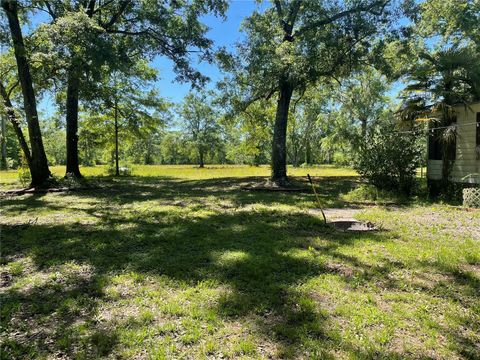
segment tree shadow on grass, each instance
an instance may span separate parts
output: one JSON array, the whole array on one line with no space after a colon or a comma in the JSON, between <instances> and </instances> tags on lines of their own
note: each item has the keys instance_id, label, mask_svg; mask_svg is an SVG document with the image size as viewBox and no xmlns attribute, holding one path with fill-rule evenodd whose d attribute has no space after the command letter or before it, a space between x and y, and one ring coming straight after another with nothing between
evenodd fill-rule
<instances>
[{"instance_id":1,"label":"tree shadow on grass","mask_svg":"<svg viewBox=\"0 0 480 360\"><path fill-rule=\"evenodd\" d=\"M72 348L78 349L88 343L88 347L83 348L88 357L95 358L108 353L116 342L116 334L105 330L99 327L91 327L95 317L97 307L103 296L103 284L102 277L84 266L72 266L66 263L50 266L39 266L35 264L23 264L28 266L20 271L24 274L15 274L11 283L3 283L0 289L0 296L2 305L1 314L2 359L12 359L35 358L43 356L47 354L62 358L72 353ZM15 253L13 259L18 262L23 260L20 253ZM9 242L10 229L6 228L7 235L5 243ZM15 282L16 278L20 278L20 282Z\"/></svg>"},{"instance_id":2,"label":"tree shadow on grass","mask_svg":"<svg viewBox=\"0 0 480 360\"><path fill-rule=\"evenodd\" d=\"M322 274L337 274L349 287L363 287L374 281L392 289L400 289L401 285L389 277L390 272L405 265L391 260L374 266L364 263L354 256L345 255L339 248L353 246L358 241L384 241L383 235L373 233L361 234L339 233L328 227L317 217L302 213L288 213L272 209L213 211L190 216L172 214L170 209L161 208L138 214L118 210L118 206L149 200L171 203L191 199L208 209L212 205L204 198L213 196L230 200L236 204L296 204L306 194L281 195L244 193L234 187L239 183L224 180L188 181L163 181L159 184L122 179L115 192L73 194L98 199L103 206L77 209L97 218L95 225L71 224L36 224L24 227L5 226L2 232L2 256L8 259L27 257L32 259L37 272L47 272L68 264L81 264L93 269L91 275L83 284L80 276L73 284L41 283L25 294L23 288L9 287L2 296L2 317L6 333L13 334L11 318L30 319L29 327L45 328L46 323L51 331L40 331L33 342L24 339L9 344L20 352L76 354L83 345L88 356L106 356L115 349L118 340L115 331L96 320L99 304L105 301L104 290L110 276L127 271L169 278L173 281L194 286L202 281L211 280L226 287L227 291L211 309L223 319L241 319L253 314L259 319L258 328L264 336L285 349L285 356L297 356L305 344L315 342L321 347L349 349L348 339L331 338L324 328L329 315L321 311L322 305L296 287ZM35 196L15 200L30 206L51 206L53 211L62 209L53 202ZM348 270L316 259L316 253L346 266ZM320 247L311 242L318 235L326 241ZM465 353L475 351L465 337ZM77 303L83 304L82 311L77 312ZM375 355L389 357L393 353ZM17 206L12 199L11 208Z\"/></svg>"},{"instance_id":3,"label":"tree shadow on grass","mask_svg":"<svg viewBox=\"0 0 480 360\"><path fill-rule=\"evenodd\" d=\"M111 179L105 183L108 187L108 191L100 191L95 193L95 197L106 198L115 202L126 203L139 200L158 200L169 201L189 199L194 202L209 196L213 196L231 200L238 206L253 203L260 203L269 204L278 203L294 205L302 201L315 202L315 197L306 179L295 177L295 181L303 188L303 192L263 192L242 190L242 186L266 181L268 177L229 177L201 180L186 180L161 177L144 177L138 178L133 177L127 178ZM316 184L317 191L324 206L342 207L348 203L341 199L341 195L346 193L358 186L358 177L323 177L317 179ZM92 193L79 191L79 195L88 196Z\"/></svg>"},{"instance_id":4,"label":"tree shadow on grass","mask_svg":"<svg viewBox=\"0 0 480 360\"><path fill-rule=\"evenodd\" d=\"M323 273L331 271L313 258L295 256L295 250L305 251L305 243L313 233L323 234L327 230L320 219L305 214L287 214L273 211L224 213L172 222L167 210L156 212L154 216L146 219L132 219L113 212L104 214L102 223L95 227L84 225L50 225L42 224L20 229L6 226L3 231L3 256L9 258L22 256L31 258L39 272L68 264L85 264L92 268L94 273L87 287L79 286L67 291L65 287L52 288L48 284L36 286L34 290L25 295L14 288L8 290L3 302L6 306L5 324L12 318L25 316L35 319L31 325L41 327L42 318L56 318L64 302L75 302L78 295L85 299L88 311L84 311L76 320L83 319L90 327L89 343L95 340L94 334L102 330L92 321L98 304L102 300L102 279L125 270L156 276L165 276L176 281L192 285L209 279L226 286L230 290L219 301L214 310L219 316L234 319L253 314L276 320L263 324L263 332L274 341L290 347L295 347L307 337L311 339L322 339L325 335L322 330L323 317L311 302L302 300L302 295L295 290L295 286ZM36 342L39 351L74 351L81 336L70 326L72 319L66 317L49 324L55 328L52 334L46 333L38 335L38 340L48 340L43 348ZM110 342L94 345L94 354L104 353L108 343L113 348L116 342L113 336ZM344 237L341 241L344 245L354 240ZM64 333L73 333L66 341ZM242 256L228 259L231 254ZM52 296L61 300L49 301ZM88 289L96 285L94 292ZM45 304L49 305L39 310Z\"/></svg>"},{"instance_id":5,"label":"tree shadow on grass","mask_svg":"<svg viewBox=\"0 0 480 360\"><path fill-rule=\"evenodd\" d=\"M93 214L98 214L102 212L108 215L112 207L132 204L148 201L156 201L160 205L170 205L182 207L189 206L198 206L219 210L223 208L234 209L252 205L261 205L270 206L276 204L306 207L317 207L316 200L305 182L306 192L294 193L245 191L241 189L242 185L258 182L264 178L258 177L236 178L223 178L203 180L181 180L163 177L145 177L139 178L132 177L128 178L118 178L104 179L102 183L103 188L51 194L48 201L44 200L46 194L31 194L18 197L5 197L1 199L2 209L7 212L12 211L20 213L29 211L33 214L35 209L63 211L66 206L71 210ZM330 179L323 179L317 190L320 194L323 207L358 207L355 205L350 205L341 199L341 194L345 193L357 186L357 179L350 177L338 177ZM96 202L95 207L89 208L82 208L68 202L69 196L90 198Z\"/></svg>"}]
</instances>

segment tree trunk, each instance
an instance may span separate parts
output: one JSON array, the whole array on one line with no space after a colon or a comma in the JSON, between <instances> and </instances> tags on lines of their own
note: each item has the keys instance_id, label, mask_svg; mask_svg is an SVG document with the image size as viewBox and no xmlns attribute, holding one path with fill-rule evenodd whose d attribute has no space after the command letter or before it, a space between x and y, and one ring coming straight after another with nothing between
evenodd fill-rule
<instances>
[{"instance_id":1,"label":"tree trunk","mask_svg":"<svg viewBox=\"0 0 480 360\"><path fill-rule=\"evenodd\" d=\"M199 166L200 168L204 168L204 154L203 149L199 149Z\"/></svg>"},{"instance_id":2,"label":"tree trunk","mask_svg":"<svg viewBox=\"0 0 480 360\"><path fill-rule=\"evenodd\" d=\"M0 92L7 110L7 115L11 122L15 132L21 148L26 159L30 170L32 173L32 160L30 150L26 141L22 130L20 127L19 122L14 111L13 106L6 90L0 82Z\"/></svg>"},{"instance_id":3,"label":"tree trunk","mask_svg":"<svg viewBox=\"0 0 480 360\"><path fill-rule=\"evenodd\" d=\"M292 134L291 138L292 138L290 145L291 152L290 153L291 155L289 156L289 151L287 151L287 163L289 159L290 160L293 167L295 167L295 168L299 166L299 155L300 147L297 140L298 136L296 134Z\"/></svg>"},{"instance_id":4,"label":"tree trunk","mask_svg":"<svg viewBox=\"0 0 480 360\"><path fill-rule=\"evenodd\" d=\"M36 100L29 66L18 16L17 5L17 1L11 0L2 0L1 5L5 11L7 17L14 47L14 51L17 64L19 78L22 90L24 104L24 108L27 122L31 147L31 161L30 170L32 179L31 186L38 186L44 184L51 174L48 167L48 163L43 144L37 111Z\"/></svg>"},{"instance_id":5,"label":"tree trunk","mask_svg":"<svg viewBox=\"0 0 480 360\"><path fill-rule=\"evenodd\" d=\"M0 168L3 170L7 170L8 168L7 156L6 151L6 123L4 114L0 114L1 128L1 140L0 138L1 146L1 161Z\"/></svg>"},{"instance_id":6,"label":"tree trunk","mask_svg":"<svg viewBox=\"0 0 480 360\"><path fill-rule=\"evenodd\" d=\"M311 149L310 140L308 139L306 140L305 149L305 163L306 165L310 165L312 161L311 160Z\"/></svg>"},{"instance_id":7,"label":"tree trunk","mask_svg":"<svg viewBox=\"0 0 480 360\"><path fill-rule=\"evenodd\" d=\"M68 74L67 96L66 103L66 175L72 175L78 178L82 177L79 169L78 146L78 113L79 101L78 97L79 89L79 77L77 72L73 69L71 69Z\"/></svg>"},{"instance_id":8,"label":"tree trunk","mask_svg":"<svg viewBox=\"0 0 480 360\"><path fill-rule=\"evenodd\" d=\"M260 156L257 154L255 154L253 160L253 165L255 166L259 166L260 164Z\"/></svg>"},{"instance_id":9,"label":"tree trunk","mask_svg":"<svg viewBox=\"0 0 480 360\"><path fill-rule=\"evenodd\" d=\"M118 105L116 97L115 100L114 116L115 136L115 176L119 176L120 175L119 170L119 154L118 133Z\"/></svg>"},{"instance_id":10,"label":"tree trunk","mask_svg":"<svg viewBox=\"0 0 480 360\"><path fill-rule=\"evenodd\" d=\"M78 65L72 65L68 73L66 107L66 151L67 155L66 168L66 176L70 174L78 178L82 178L82 177L79 167L78 144L78 120L79 98L80 74L78 69ZM86 13L89 18L93 16L96 4L95 0L89 2Z\"/></svg>"},{"instance_id":11,"label":"tree trunk","mask_svg":"<svg viewBox=\"0 0 480 360\"><path fill-rule=\"evenodd\" d=\"M367 134L367 119L360 119L361 123L362 142L365 141Z\"/></svg>"},{"instance_id":12,"label":"tree trunk","mask_svg":"<svg viewBox=\"0 0 480 360\"><path fill-rule=\"evenodd\" d=\"M299 166L298 151L296 150L293 157L292 162L292 166L296 168Z\"/></svg>"},{"instance_id":13,"label":"tree trunk","mask_svg":"<svg viewBox=\"0 0 480 360\"><path fill-rule=\"evenodd\" d=\"M146 141L146 151L144 161L145 165L150 165L152 162L151 157L151 150L152 146L151 141L152 140L148 139Z\"/></svg>"},{"instance_id":14,"label":"tree trunk","mask_svg":"<svg viewBox=\"0 0 480 360\"><path fill-rule=\"evenodd\" d=\"M289 107L293 91L293 87L287 83L283 83L280 88L280 92L277 104L276 118L275 119L273 140L272 149L272 173L271 180L278 186L288 186L288 180L286 172L286 147L287 127Z\"/></svg>"}]
</instances>

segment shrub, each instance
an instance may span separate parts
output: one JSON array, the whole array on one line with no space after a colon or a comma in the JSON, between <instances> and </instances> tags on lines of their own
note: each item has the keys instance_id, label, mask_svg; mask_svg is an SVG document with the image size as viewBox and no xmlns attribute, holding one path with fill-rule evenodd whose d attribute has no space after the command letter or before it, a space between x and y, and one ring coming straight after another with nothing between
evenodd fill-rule
<instances>
[{"instance_id":1,"label":"shrub","mask_svg":"<svg viewBox=\"0 0 480 360\"><path fill-rule=\"evenodd\" d=\"M343 152L335 152L333 155L333 162L334 164L342 166L351 165L351 158L350 154Z\"/></svg>"},{"instance_id":2,"label":"shrub","mask_svg":"<svg viewBox=\"0 0 480 360\"><path fill-rule=\"evenodd\" d=\"M373 133L362 146L354 165L355 168L362 178L382 190L389 190L399 192L406 195L410 194L415 182L416 168L420 165L422 151L420 146L417 145L418 136L412 132L404 132L397 130L399 129L392 124L381 128L381 131Z\"/></svg>"}]
</instances>

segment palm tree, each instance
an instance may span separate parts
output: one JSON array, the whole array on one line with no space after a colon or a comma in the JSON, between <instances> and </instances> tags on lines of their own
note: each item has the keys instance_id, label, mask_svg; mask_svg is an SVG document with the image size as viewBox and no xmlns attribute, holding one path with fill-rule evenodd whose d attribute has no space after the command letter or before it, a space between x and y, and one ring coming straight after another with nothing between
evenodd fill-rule
<instances>
[{"instance_id":1,"label":"palm tree","mask_svg":"<svg viewBox=\"0 0 480 360\"><path fill-rule=\"evenodd\" d=\"M467 106L472 102L480 99L480 52L472 45L455 44L447 48L434 51L424 51L420 53L418 63L414 64L408 72L408 78L409 83L403 91L404 97L404 103L399 113L402 120L407 121L411 124L415 121L427 121L430 127L441 127L434 135L442 148L443 169L442 173L444 181L448 182L455 148L456 134L456 115L453 109L455 105L463 104Z\"/></svg>"}]
</instances>

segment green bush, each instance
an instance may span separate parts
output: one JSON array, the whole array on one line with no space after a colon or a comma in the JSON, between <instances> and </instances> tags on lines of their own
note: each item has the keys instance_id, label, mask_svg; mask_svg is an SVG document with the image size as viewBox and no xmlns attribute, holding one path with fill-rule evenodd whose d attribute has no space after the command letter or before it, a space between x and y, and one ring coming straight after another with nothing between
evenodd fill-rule
<instances>
[{"instance_id":1,"label":"green bush","mask_svg":"<svg viewBox=\"0 0 480 360\"><path fill-rule=\"evenodd\" d=\"M398 192L406 195L410 194L415 183L416 169L420 163L422 154L421 147L417 144L419 139L417 135L412 132L407 132L399 130L395 125L391 124L383 127L381 130L370 135L363 145L354 163L354 167L363 179L380 189Z\"/></svg>"},{"instance_id":2,"label":"green bush","mask_svg":"<svg viewBox=\"0 0 480 360\"><path fill-rule=\"evenodd\" d=\"M333 155L333 163L339 165L344 166L351 165L351 157L349 153L343 152L335 152Z\"/></svg>"}]
</instances>

